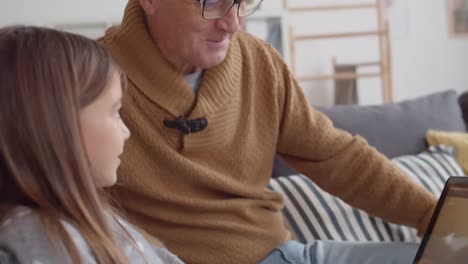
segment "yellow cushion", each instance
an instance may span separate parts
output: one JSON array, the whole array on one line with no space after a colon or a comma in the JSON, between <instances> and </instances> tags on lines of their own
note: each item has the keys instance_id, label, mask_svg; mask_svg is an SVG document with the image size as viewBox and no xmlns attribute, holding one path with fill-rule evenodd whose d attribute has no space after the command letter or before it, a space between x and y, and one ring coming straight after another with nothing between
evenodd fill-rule
<instances>
[{"instance_id":1,"label":"yellow cushion","mask_svg":"<svg viewBox=\"0 0 468 264\"><path fill-rule=\"evenodd\" d=\"M468 174L468 133L458 132L449 132L433 130L429 130L426 134L426 138L429 145L434 146L442 144L451 146L455 147L456 151L456 157L459 163L462 167L465 174Z\"/></svg>"}]
</instances>

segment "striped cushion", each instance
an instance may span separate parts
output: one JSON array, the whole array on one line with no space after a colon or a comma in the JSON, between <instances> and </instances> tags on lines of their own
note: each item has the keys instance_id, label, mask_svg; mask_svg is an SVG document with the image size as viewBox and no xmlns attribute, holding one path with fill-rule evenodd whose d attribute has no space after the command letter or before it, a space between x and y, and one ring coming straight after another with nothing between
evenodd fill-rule
<instances>
[{"instance_id":1,"label":"striped cushion","mask_svg":"<svg viewBox=\"0 0 468 264\"><path fill-rule=\"evenodd\" d=\"M407 227L388 223L376 217L372 217L363 211L353 208L341 200L326 193L306 177L302 175L291 175L291 176L275 178L270 181L269 188L279 192L283 195L285 204L284 212L286 220L293 230L293 234L299 241L304 242L316 240L359 241L393 241L418 242L419 240L414 229ZM409 155L396 158L393 161L413 179L433 193L439 196L448 177L458 175L463 175L463 171L455 159L454 148L441 145L432 147L418 155Z\"/></svg>"}]
</instances>

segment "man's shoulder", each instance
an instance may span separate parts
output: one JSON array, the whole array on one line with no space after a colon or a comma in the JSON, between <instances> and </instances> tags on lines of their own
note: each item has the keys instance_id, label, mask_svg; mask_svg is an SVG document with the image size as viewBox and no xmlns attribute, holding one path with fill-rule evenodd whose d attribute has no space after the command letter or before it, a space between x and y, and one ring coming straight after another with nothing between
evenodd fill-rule
<instances>
[{"instance_id":1,"label":"man's shoulder","mask_svg":"<svg viewBox=\"0 0 468 264\"><path fill-rule=\"evenodd\" d=\"M261 39L246 32L238 32L236 35L235 41L238 45L244 58L247 58L255 62L260 60L264 63L268 63L274 65L283 65L284 63L282 56L277 52L275 48L265 41Z\"/></svg>"},{"instance_id":2,"label":"man's shoulder","mask_svg":"<svg viewBox=\"0 0 468 264\"><path fill-rule=\"evenodd\" d=\"M247 32L241 31L236 34L236 40L240 45L244 47L248 47L250 50L261 51L270 54L274 51L274 49L270 44L263 40Z\"/></svg>"}]
</instances>

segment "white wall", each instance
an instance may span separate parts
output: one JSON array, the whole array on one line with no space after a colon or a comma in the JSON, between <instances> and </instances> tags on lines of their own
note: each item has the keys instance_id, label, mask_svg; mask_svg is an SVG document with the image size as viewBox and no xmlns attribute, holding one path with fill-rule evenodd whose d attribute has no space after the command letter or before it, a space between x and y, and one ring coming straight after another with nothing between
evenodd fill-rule
<instances>
[{"instance_id":1,"label":"white wall","mask_svg":"<svg viewBox=\"0 0 468 264\"><path fill-rule=\"evenodd\" d=\"M460 92L468 90L468 38L448 38L448 24L446 2L445 0L409 0L409 32L407 38L397 39L393 40L394 59L393 60L394 65L393 69L394 73L395 97L398 100L417 96L447 89L454 89Z\"/></svg>"},{"instance_id":2,"label":"white wall","mask_svg":"<svg viewBox=\"0 0 468 264\"><path fill-rule=\"evenodd\" d=\"M20 24L33 25L52 27L77 33L81 33L93 38L101 37L107 28L113 25L120 23L127 0L45 0L0 0L0 26Z\"/></svg>"},{"instance_id":3,"label":"white wall","mask_svg":"<svg viewBox=\"0 0 468 264\"><path fill-rule=\"evenodd\" d=\"M449 39L448 34L445 0L406 0L408 5L407 35L401 36L394 36L392 40L394 95L396 101L419 96L438 91L453 89L460 91L468 90L468 38L460 39ZM22 23L41 25L50 25L56 23L71 23L87 21L94 22L119 22L127 0L0 0L0 26ZM330 74L332 69L331 58L336 55L338 62L372 61L378 58L377 40L373 38L362 38L364 39L310 42L298 45L298 74ZM375 13L368 11L358 11L353 13L341 12L336 13L324 12L319 14L297 15L288 18L298 33L315 33L348 30L374 30L376 18ZM311 83L302 83L304 90L311 104L328 105L333 101L332 81ZM363 79L358 82L361 103L366 104L381 103L380 84L379 79ZM370 0L290 0L291 4L320 4L373 2ZM276 0L265 0L265 5L277 5ZM370 71L378 69L367 69Z\"/></svg>"},{"instance_id":4,"label":"white wall","mask_svg":"<svg viewBox=\"0 0 468 264\"><path fill-rule=\"evenodd\" d=\"M69 23L82 22L87 20L94 22L103 20L116 21L120 21L127 0L0 0L0 25L23 23L30 24L39 24L43 25L57 23Z\"/></svg>"},{"instance_id":5,"label":"white wall","mask_svg":"<svg viewBox=\"0 0 468 264\"><path fill-rule=\"evenodd\" d=\"M394 97L395 101L412 98L439 91L454 89L460 92L468 90L468 38L452 39L448 35L446 0L398 0L407 2L407 21L396 21L406 25L406 34L392 35ZM299 43L297 47L298 57L298 75L311 74L330 74L332 70L331 57L336 56L339 62L348 62L371 61L379 58L376 38L331 40ZM365 11L332 12L310 13L306 15L295 15L289 18L298 33L317 33L343 31L355 31L376 30L376 21L375 12ZM312 83L302 83L305 92L312 104L325 105L333 104L333 84L330 80ZM380 82L374 79L361 79L358 84L361 103L366 104L381 103ZM373 1L339 0L290 0L292 5L301 5L341 3L367 3Z\"/></svg>"}]
</instances>

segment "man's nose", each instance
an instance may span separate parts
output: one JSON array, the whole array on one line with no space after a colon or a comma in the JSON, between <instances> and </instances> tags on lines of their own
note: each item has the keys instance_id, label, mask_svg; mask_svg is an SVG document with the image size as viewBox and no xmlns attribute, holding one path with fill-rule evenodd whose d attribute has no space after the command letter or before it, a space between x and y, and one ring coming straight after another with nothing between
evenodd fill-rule
<instances>
[{"instance_id":1,"label":"man's nose","mask_svg":"<svg viewBox=\"0 0 468 264\"><path fill-rule=\"evenodd\" d=\"M225 16L219 19L218 18L217 24L219 28L226 32L230 33L234 33L238 31L240 27L239 25L238 8L239 3L235 3L229 11Z\"/></svg>"}]
</instances>

